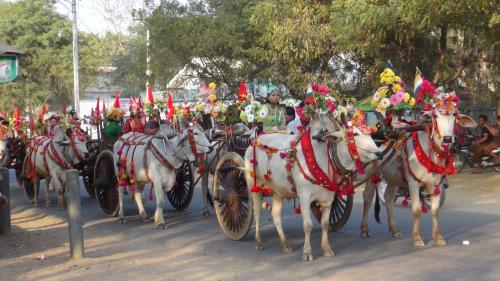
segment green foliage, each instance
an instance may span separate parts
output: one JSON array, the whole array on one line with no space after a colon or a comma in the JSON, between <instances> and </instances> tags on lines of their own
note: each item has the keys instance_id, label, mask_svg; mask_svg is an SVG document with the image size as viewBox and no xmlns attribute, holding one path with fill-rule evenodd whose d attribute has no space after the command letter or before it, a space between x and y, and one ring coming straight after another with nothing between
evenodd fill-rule
<instances>
[{"instance_id":1,"label":"green foliage","mask_svg":"<svg viewBox=\"0 0 500 281\"><path fill-rule=\"evenodd\" d=\"M20 59L20 76L15 82L0 85L0 111L10 112L15 105L28 112L33 112L34 108L39 106L43 103L47 103L55 110L60 110L63 106L71 103L73 88L72 41L72 26L71 21L56 12L51 0L25 0L12 3L0 0L0 10L2 10L2 17L0 21L0 42L4 42L26 52ZM100 40L97 36L91 34L79 33L80 53L80 86L82 90L94 79L96 67L102 63L102 57L105 53Z\"/></svg>"}]
</instances>

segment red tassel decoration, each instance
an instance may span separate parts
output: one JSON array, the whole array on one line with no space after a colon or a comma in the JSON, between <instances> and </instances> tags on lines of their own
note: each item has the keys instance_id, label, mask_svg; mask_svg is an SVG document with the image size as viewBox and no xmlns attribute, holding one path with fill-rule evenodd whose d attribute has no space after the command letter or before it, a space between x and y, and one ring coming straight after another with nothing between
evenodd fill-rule
<instances>
[{"instance_id":1,"label":"red tassel decoration","mask_svg":"<svg viewBox=\"0 0 500 281\"><path fill-rule=\"evenodd\" d=\"M371 175L370 182L374 184L378 184L381 180L380 176L376 175L373 175L372 177Z\"/></svg>"},{"instance_id":2,"label":"red tassel decoration","mask_svg":"<svg viewBox=\"0 0 500 281\"><path fill-rule=\"evenodd\" d=\"M436 186L434 190L434 195L440 195L441 191L440 187Z\"/></svg>"},{"instance_id":3,"label":"red tassel decoration","mask_svg":"<svg viewBox=\"0 0 500 281\"><path fill-rule=\"evenodd\" d=\"M266 186L267 187L262 188L262 191L265 196L270 196L272 193L272 189Z\"/></svg>"},{"instance_id":4,"label":"red tassel decoration","mask_svg":"<svg viewBox=\"0 0 500 281\"><path fill-rule=\"evenodd\" d=\"M295 207L294 210L295 214L301 214L301 210L300 205L299 207Z\"/></svg>"},{"instance_id":5,"label":"red tassel decoration","mask_svg":"<svg viewBox=\"0 0 500 281\"><path fill-rule=\"evenodd\" d=\"M423 214L424 212L424 214L428 212L428 209L425 201L422 201L422 206L421 208Z\"/></svg>"},{"instance_id":6,"label":"red tassel decoration","mask_svg":"<svg viewBox=\"0 0 500 281\"><path fill-rule=\"evenodd\" d=\"M257 193L261 191L260 185L259 187L257 184L254 184L252 188L251 187L251 192L253 193Z\"/></svg>"},{"instance_id":7,"label":"red tassel decoration","mask_svg":"<svg viewBox=\"0 0 500 281\"><path fill-rule=\"evenodd\" d=\"M409 198L405 198L404 200L403 198L402 205L404 207L408 207L409 204L408 199Z\"/></svg>"},{"instance_id":8,"label":"red tassel decoration","mask_svg":"<svg viewBox=\"0 0 500 281\"><path fill-rule=\"evenodd\" d=\"M280 156L282 159L286 158L286 152L280 152Z\"/></svg>"}]
</instances>

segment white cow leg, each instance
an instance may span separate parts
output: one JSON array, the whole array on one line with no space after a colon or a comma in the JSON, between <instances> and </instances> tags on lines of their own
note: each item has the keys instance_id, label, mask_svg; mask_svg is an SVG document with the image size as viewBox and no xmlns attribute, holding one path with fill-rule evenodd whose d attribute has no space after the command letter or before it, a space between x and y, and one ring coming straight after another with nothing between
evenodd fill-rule
<instances>
[{"instance_id":1,"label":"white cow leg","mask_svg":"<svg viewBox=\"0 0 500 281\"><path fill-rule=\"evenodd\" d=\"M367 182L365 186L365 189L363 193L363 213L361 225L361 236L362 238L367 237L371 237L371 233L369 231L368 222L368 218L369 210L371 206L373 199L377 186L378 185L368 182Z\"/></svg>"},{"instance_id":2,"label":"white cow leg","mask_svg":"<svg viewBox=\"0 0 500 281\"><path fill-rule=\"evenodd\" d=\"M126 221L124 215L123 203L124 197L124 192L126 187L124 186L118 186L119 196L119 223L126 223Z\"/></svg>"},{"instance_id":3,"label":"white cow leg","mask_svg":"<svg viewBox=\"0 0 500 281\"><path fill-rule=\"evenodd\" d=\"M261 238L260 231L260 217L261 213L262 195L259 191L255 193L251 193L253 203L253 207L255 222L255 249L258 250L262 250L264 249Z\"/></svg>"},{"instance_id":4,"label":"white cow leg","mask_svg":"<svg viewBox=\"0 0 500 281\"><path fill-rule=\"evenodd\" d=\"M394 238L401 238L402 236L396 224L394 217L394 199L397 186L390 182L388 182L387 188L384 197L386 204L387 213L388 221L389 231L391 231L393 239Z\"/></svg>"},{"instance_id":5,"label":"white cow leg","mask_svg":"<svg viewBox=\"0 0 500 281\"><path fill-rule=\"evenodd\" d=\"M300 201L301 211L303 218L303 225L305 236L304 246L303 251L303 260L306 261L312 261L313 259L311 245L310 241L310 237L313 225L312 218L311 220L310 204L311 204L309 196L305 195L307 196L304 196L300 197Z\"/></svg>"},{"instance_id":6,"label":"white cow leg","mask_svg":"<svg viewBox=\"0 0 500 281\"><path fill-rule=\"evenodd\" d=\"M155 222L155 225L160 229L165 230L167 227L165 221L164 222L163 209L165 201L165 197L162 182L160 181L157 182L154 182L154 189L157 203L156 210L154 218Z\"/></svg>"},{"instance_id":7,"label":"white cow leg","mask_svg":"<svg viewBox=\"0 0 500 281\"><path fill-rule=\"evenodd\" d=\"M45 181L45 197L46 207L51 207L50 192L49 194L50 188L51 179L50 178L46 178Z\"/></svg>"},{"instance_id":8,"label":"white cow leg","mask_svg":"<svg viewBox=\"0 0 500 281\"><path fill-rule=\"evenodd\" d=\"M145 223L149 223L150 221L145 210L143 202L143 193L144 185L137 185L137 189L135 193L134 192L134 197L139 210L139 214Z\"/></svg>"},{"instance_id":9,"label":"white cow leg","mask_svg":"<svg viewBox=\"0 0 500 281\"><path fill-rule=\"evenodd\" d=\"M420 233L420 222L421 208L421 204L419 196L419 191L420 187L418 183L411 177L407 177L410 193L412 206L413 222L413 243L415 247L421 247L426 246L422 239Z\"/></svg>"},{"instance_id":10,"label":"white cow leg","mask_svg":"<svg viewBox=\"0 0 500 281\"><path fill-rule=\"evenodd\" d=\"M39 194L39 190L40 180L38 179L34 179L33 182L34 193L34 197L33 202L34 202L34 206L37 207L39 206L39 197L38 199Z\"/></svg>"},{"instance_id":11,"label":"white cow leg","mask_svg":"<svg viewBox=\"0 0 500 281\"><path fill-rule=\"evenodd\" d=\"M434 195L432 196L431 197L431 206L432 220L433 224L432 225L432 229L433 239L436 246L444 246L447 244L440 231L439 224L440 199L440 195Z\"/></svg>"},{"instance_id":12,"label":"white cow leg","mask_svg":"<svg viewBox=\"0 0 500 281\"><path fill-rule=\"evenodd\" d=\"M210 212L208 198L208 182L210 170L208 166L207 168L207 165L206 161L205 160L205 165L206 169L203 174L202 176L202 180L201 184L202 186L203 200L203 211L202 215L205 216L210 216Z\"/></svg>"},{"instance_id":13,"label":"white cow leg","mask_svg":"<svg viewBox=\"0 0 500 281\"><path fill-rule=\"evenodd\" d=\"M293 251L292 250L287 241L282 227L281 220L281 213L283 201L283 198L276 194L273 194L272 201L272 208L271 212L275 226L277 230L280 240L280 245L284 253L290 253Z\"/></svg>"},{"instance_id":14,"label":"white cow leg","mask_svg":"<svg viewBox=\"0 0 500 281\"><path fill-rule=\"evenodd\" d=\"M327 257L331 257L334 256L334 252L331 248L328 237L329 231L330 222L329 221L331 210L332 202L334 201L331 201L327 202L321 202L321 210L322 214L321 219L322 234L321 241L321 245L323 252L323 256Z\"/></svg>"},{"instance_id":15,"label":"white cow leg","mask_svg":"<svg viewBox=\"0 0 500 281\"><path fill-rule=\"evenodd\" d=\"M61 181L57 175L52 175L51 178L51 182L54 186L56 190L57 194L57 209L60 210L64 209L64 187L61 182Z\"/></svg>"}]
</instances>

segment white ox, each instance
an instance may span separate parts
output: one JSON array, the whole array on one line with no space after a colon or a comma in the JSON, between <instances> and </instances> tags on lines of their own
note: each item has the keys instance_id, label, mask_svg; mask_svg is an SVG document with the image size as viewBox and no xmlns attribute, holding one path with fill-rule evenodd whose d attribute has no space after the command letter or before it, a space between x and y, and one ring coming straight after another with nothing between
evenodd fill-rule
<instances>
[{"instance_id":1,"label":"white ox","mask_svg":"<svg viewBox=\"0 0 500 281\"><path fill-rule=\"evenodd\" d=\"M37 186L39 183L38 179L42 176L46 179L45 192L46 205L48 208L51 204L49 194L49 190L56 189L58 196L57 209L64 209L64 196L66 180L65 170L81 162L88 155L88 151L86 145L87 138L77 129L73 129L69 138L65 135L65 130L61 127L57 127L55 135L51 138L44 136L37 136L32 138L27 152L30 166L28 170L31 176L35 176L34 185L35 194L34 203L36 207L38 204L38 190Z\"/></svg>"},{"instance_id":2,"label":"white ox","mask_svg":"<svg viewBox=\"0 0 500 281\"><path fill-rule=\"evenodd\" d=\"M162 229L166 229L166 226L163 215L163 208L165 200L164 193L170 191L175 183L176 169L180 168L184 161L194 161L196 156L192 150L194 145L197 153L210 153L212 148L204 133L197 126L191 126L181 134L169 139L167 135L168 126L162 125L159 132L153 137L144 134L134 133L129 133L122 136L114 145L113 149L115 168L115 172L120 183L120 178L125 172L128 179L132 177L131 170L134 169L135 184L138 190L134 194L135 199L138 207L140 216L147 222L149 221L148 217L143 205L142 198L142 191L145 184L151 182L153 186L156 198L156 211L154 217L155 225ZM123 204L125 185L119 185L119 222L125 223Z\"/></svg>"},{"instance_id":3,"label":"white ox","mask_svg":"<svg viewBox=\"0 0 500 281\"><path fill-rule=\"evenodd\" d=\"M420 188L424 188L431 197L432 231L432 235L435 245L440 246L447 245L440 231L438 217L439 219L439 211L440 193L435 191L435 187L440 187L444 176L442 173L438 173L428 172L427 168L420 164L414 149L414 142L411 136L405 136L409 139L404 143L404 147L395 152L394 157L385 164L379 172L381 173L388 184L384 195L387 211L388 222L389 228L394 238L400 238L401 234L395 222L393 213L395 193L398 187L408 188L411 199L413 218L413 243L415 247L423 247L425 244L422 239L420 233L420 219L421 211ZM433 124L429 132L425 131L420 131L417 133L419 142L424 152L432 162L438 165L443 166L447 165L443 157L439 157L431 145L432 140L437 148L451 148L455 138L454 133L456 118L453 112L446 114L442 114L438 108L433 108L434 114L432 111L425 114L425 117L430 118ZM368 181L363 195L364 201L363 217L361 224L361 237L370 237L368 226L368 213L378 184ZM475 127L476 123L472 118L466 115L458 114L458 123L464 127ZM380 159L380 163L384 161Z\"/></svg>"},{"instance_id":4,"label":"white ox","mask_svg":"<svg viewBox=\"0 0 500 281\"><path fill-rule=\"evenodd\" d=\"M272 189L272 217L278 233L282 250L286 253L292 252L284 234L281 224L281 211L283 198L299 197L305 236L303 252L303 260L308 261L313 259L310 242L310 236L312 229L311 211L309 207L314 200L320 205L322 214L321 221L322 233L321 244L324 256L334 256L328 240L328 235L330 211L332 203L336 194L322 186L310 182L300 171L298 163L294 164L290 172L293 179L293 184L287 179L289 174L286 168L287 160L282 157L279 152L275 153L269 158L267 152L259 148L255 149L255 160L257 164L255 168L255 174L258 185L266 185ZM315 115L309 124L310 134L310 139L318 166L330 176L328 149L327 145L335 146L333 150L337 152L338 164L342 165L345 170L356 171L356 164L349 152L344 129L336 130L336 126L327 115ZM354 127L354 139L359 152L360 160L364 162L370 162L378 158L379 150L370 136L362 133L358 128ZM277 149L282 152L290 148L292 141L298 141L297 136L281 134L267 134L258 137L256 141L260 145L264 145ZM251 192L256 228L256 249L263 249L260 233L260 213L262 198L262 192ZM252 173L254 169L254 149L251 145L246 151L245 163L247 186L250 190L254 184L254 179ZM312 173L308 169L301 145L296 145L297 160L304 169L305 173L311 178ZM265 178L268 168L272 175L270 180ZM323 136L320 138L313 137L318 135ZM341 181L340 177L334 181Z\"/></svg>"}]
</instances>

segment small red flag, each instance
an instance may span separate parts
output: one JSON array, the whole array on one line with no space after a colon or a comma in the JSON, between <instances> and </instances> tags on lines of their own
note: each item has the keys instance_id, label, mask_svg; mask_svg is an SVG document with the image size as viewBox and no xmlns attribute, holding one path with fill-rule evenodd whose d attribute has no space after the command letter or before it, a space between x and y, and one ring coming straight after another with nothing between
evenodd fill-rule
<instances>
[{"instance_id":1,"label":"small red flag","mask_svg":"<svg viewBox=\"0 0 500 281\"><path fill-rule=\"evenodd\" d=\"M138 107L139 109L143 109L141 98L139 95L137 102ZM154 106L154 102L152 105Z\"/></svg>"},{"instance_id":2,"label":"small red flag","mask_svg":"<svg viewBox=\"0 0 500 281\"><path fill-rule=\"evenodd\" d=\"M95 117L98 120L100 119L100 97L97 97L97 101L95 110L95 112L93 108L92 111L91 116ZM95 116L94 115L95 113Z\"/></svg>"},{"instance_id":3,"label":"small red flag","mask_svg":"<svg viewBox=\"0 0 500 281\"><path fill-rule=\"evenodd\" d=\"M119 97L121 95L117 94L116 93L115 100L115 101L113 105L114 108L118 108L119 110L120 106L120 102Z\"/></svg>"},{"instance_id":4,"label":"small red flag","mask_svg":"<svg viewBox=\"0 0 500 281\"><path fill-rule=\"evenodd\" d=\"M147 89L148 99L152 106L154 107L154 102L153 93L151 87L149 83L147 83Z\"/></svg>"},{"instance_id":5,"label":"small red flag","mask_svg":"<svg viewBox=\"0 0 500 281\"><path fill-rule=\"evenodd\" d=\"M35 128L35 123L33 118L30 119L29 128L32 133L34 131L36 127Z\"/></svg>"},{"instance_id":6,"label":"small red flag","mask_svg":"<svg viewBox=\"0 0 500 281\"><path fill-rule=\"evenodd\" d=\"M169 92L168 97L168 114L167 119L171 122L174 115L174 110L175 110L173 105L173 101L172 92Z\"/></svg>"},{"instance_id":7,"label":"small red flag","mask_svg":"<svg viewBox=\"0 0 500 281\"><path fill-rule=\"evenodd\" d=\"M245 80L242 80L240 84L238 95L238 99L240 102L244 102L246 99L247 90L245 84Z\"/></svg>"},{"instance_id":8,"label":"small red flag","mask_svg":"<svg viewBox=\"0 0 500 281\"><path fill-rule=\"evenodd\" d=\"M15 125L16 129L20 129L21 127L21 115L19 109L19 108L16 107L13 116L14 114L15 121Z\"/></svg>"}]
</instances>

